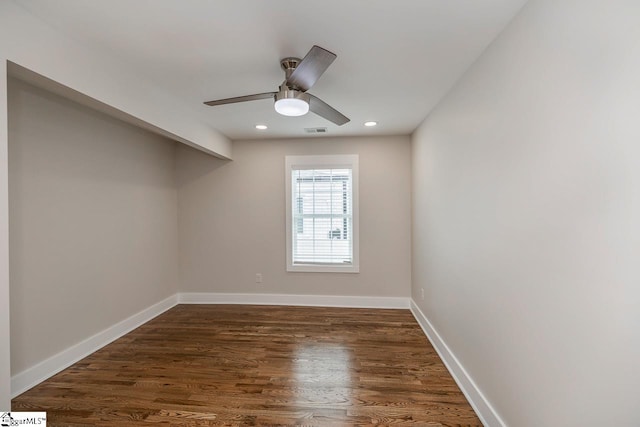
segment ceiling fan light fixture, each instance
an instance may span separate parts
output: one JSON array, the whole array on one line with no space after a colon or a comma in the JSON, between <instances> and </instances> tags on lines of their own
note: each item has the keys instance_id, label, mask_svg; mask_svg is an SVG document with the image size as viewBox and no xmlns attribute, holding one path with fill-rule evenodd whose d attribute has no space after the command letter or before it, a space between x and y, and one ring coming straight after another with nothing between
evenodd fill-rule
<instances>
[{"instance_id":1,"label":"ceiling fan light fixture","mask_svg":"<svg viewBox=\"0 0 640 427\"><path fill-rule=\"evenodd\" d=\"M309 96L302 92L297 90L282 89L281 91L276 94L275 109L279 114L287 116L301 116L307 114L309 110Z\"/></svg>"}]
</instances>

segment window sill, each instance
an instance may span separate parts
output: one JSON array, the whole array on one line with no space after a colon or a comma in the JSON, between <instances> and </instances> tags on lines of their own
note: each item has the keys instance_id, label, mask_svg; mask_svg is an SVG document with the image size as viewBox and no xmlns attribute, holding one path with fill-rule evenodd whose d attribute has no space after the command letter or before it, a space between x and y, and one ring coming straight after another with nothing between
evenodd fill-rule
<instances>
[{"instance_id":1,"label":"window sill","mask_svg":"<svg viewBox=\"0 0 640 427\"><path fill-rule=\"evenodd\" d=\"M298 264L294 265L287 265L287 272L302 272L325 273L359 273L359 266L355 265L344 266L336 265L328 265L306 264Z\"/></svg>"}]
</instances>

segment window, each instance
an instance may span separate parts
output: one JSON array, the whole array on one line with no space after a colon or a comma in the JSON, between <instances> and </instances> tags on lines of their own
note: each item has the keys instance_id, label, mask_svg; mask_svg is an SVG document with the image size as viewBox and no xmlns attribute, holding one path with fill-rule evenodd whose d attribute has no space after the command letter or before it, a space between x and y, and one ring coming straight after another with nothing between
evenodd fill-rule
<instances>
[{"instance_id":1,"label":"window","mask_svg":"<svg viewBox=\"0 0 640 427\"><path fill-rule=\"evenodd\" d=\"M324 272L348 272L355 273L359 272L358 250L358 155L338 155L336 156L286 156L286 227L287 271Z\"/></svg>"}]
</instances>

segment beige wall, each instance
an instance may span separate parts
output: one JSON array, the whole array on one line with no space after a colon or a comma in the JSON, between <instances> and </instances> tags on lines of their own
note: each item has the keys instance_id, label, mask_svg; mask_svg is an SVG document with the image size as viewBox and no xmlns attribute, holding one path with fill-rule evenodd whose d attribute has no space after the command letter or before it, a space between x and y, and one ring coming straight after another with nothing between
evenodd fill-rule
<instances>
[{"instance_id":1,"label":"beige wall","mask_svg":"<svg viewBox=\"0 0 640 427\"><path fill-rule=\"evenodd\" d=\"M640 381L640 51L638 47L640 4L637 0L587 1L532 0L413 135L413 297L508 426L640 426L637 388ZM425 300L420 300L420 288L425 289Z\"/></svg>"},{"instance_id":2,"label":"beige wall","mask_svg":"<svg viewBox=\"0 0 640 427\"><path fill-rule=\"evenodd\" d=\"M8 217L8 134L7 111L7 77L6 60L0 52L0 314L0 336L5 344L0 349L0 408L10 408L10 331L9 268Z\"/></svg>"},{"instance_id":3,"label":"beige wall","mask_svg":"<svg viewBox=\"0 0 640 427\"><path fill-rule=\"evenodd\" d=\"M229 162L212 158L187 147L178 147L178 180L181 292L267 293L317 295L382 296L409 297L410 289L410 144L408 137L320 138L319 139L240 141L234 142L234 161ZM358 154L360 173L360 273L286 273L285 268L285 155ZM263 284L255 284L255 273L263 273Z\"/></svg>"},{"instance_id":4,"label":"beige wall","mask_svg":"<svg viewBox=\"0 0 640 427\"><path fill-rule=\"evenodd\" d=\"M83 45L83 41L69 38L49 25L42 22L19 5L11 1L0 1L0 334L3 344L0 348L0 409L8 409L10 405L10 357L9 286L9 202L7 176L8 172L7 150L8 146L7 129L7 114L6 65L8 60L43 76L42 80L50 79L51 87L57 89L65 88L65 94L103 108L111 113L172 138L225 157L231 157L231 142L199 118L194 107L186 105L132 70L110 54L96 49L90 49Z\"/></svg>"},{"instance_id":5,"label":"beige wall","mask_svg":"<svg viewBox=\"0 0 640 427\"><path fill-rule=\"evenodd\" d=\"M236 142L233 150L241 156L231 163L216 158L172 142L15 79L9 79L9 181L11 317L11 371L13 376L179 291L194 292L269 293L407 297L410 292L410 138L393 137ZM289 154L327 154L354 153L360 155L361 253L361 274L286 273L284 255L284 155ZM254 283L257 272L265 276L262 286ZM182 266L182 285L179 289L178 263Z\"/></svg>"},{"instance_id":6,"label":"beige wall","mask_svg":"<svg viewBox=\"0 0 640 427\"><path fill-rule=\"evenodd\" d=\"M175 143L16 80L9 81L9 183L11 314L11 366L13 375L175 293L178 279L177 252L177 195L175 187Z\"/></svg>"}]
</instances>

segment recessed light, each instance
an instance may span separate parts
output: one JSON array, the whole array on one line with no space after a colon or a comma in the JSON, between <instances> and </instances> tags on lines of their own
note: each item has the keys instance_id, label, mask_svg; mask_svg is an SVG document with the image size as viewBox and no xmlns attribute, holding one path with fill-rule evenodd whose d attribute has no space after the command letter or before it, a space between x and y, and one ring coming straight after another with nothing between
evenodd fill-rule
<instances>
[{"instance_id":1,"label":"recessed light","mask_svg":"<svg viewBox=\"0 0 640 427\"><path fill-rule=\"evenodd\" d=\"M268 127L265 125L261 124L257 124L256 126L255 124L255 128L259 130L266 130Z\"/></svg>"},{"instance_id":2,"label":"recessed light","mask_svg":"<svg viewBox=\"0 0 640 427\"><path fill-rule=\"evenodd\" d=\"M364 123L364 126L371 127L378 125L376 121L369 121Z\"/></svg>"}]
</instances>

